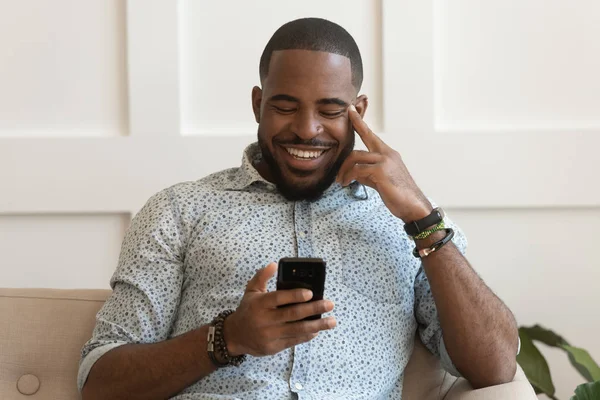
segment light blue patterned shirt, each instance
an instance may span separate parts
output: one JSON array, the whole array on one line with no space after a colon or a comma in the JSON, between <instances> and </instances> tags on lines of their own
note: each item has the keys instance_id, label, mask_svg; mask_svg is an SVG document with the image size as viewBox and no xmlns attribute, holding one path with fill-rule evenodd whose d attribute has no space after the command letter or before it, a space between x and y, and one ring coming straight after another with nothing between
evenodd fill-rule
<instances>
[{"instance_id":1,"label":"light blue patterned shirt","mask_svg":"<svg viewBox=\"0 0 600 400\"><path fill-rule=\"evenodd\" d=\"M403 223L389 212L376 191L355 182L346 188L334 183L319 200L291 202L280 195L273 184L263 179L252 165L261 156L256 142L246 149L241 167L225 170L196 181L177 184L154 195L133 220L124 240L118 265L111 281L113 292L97 316L97 322L92 338L83 347L78 380L80 391L93 364L110 349L129 343L152 343L174 337L209 323L222 309L237 308L249 279L261 268L284 257L320 257L327 261L325 296L336 304L333 314L338 322L336 329L322 332L313 340L267 357L251 357L239 367L220 369L182 391L175 399L401 399L403 372L412 352L416 330L427 348L442 359L442 364L449 372L457 374L444 348L441 329L429 283L419 260L411 254L414 244L403 230ZM463 253L467 240L454 225L456 232L454 242ZM269 290L275 290L275 279L269 282Z\"/></svg>"}]
</instances>

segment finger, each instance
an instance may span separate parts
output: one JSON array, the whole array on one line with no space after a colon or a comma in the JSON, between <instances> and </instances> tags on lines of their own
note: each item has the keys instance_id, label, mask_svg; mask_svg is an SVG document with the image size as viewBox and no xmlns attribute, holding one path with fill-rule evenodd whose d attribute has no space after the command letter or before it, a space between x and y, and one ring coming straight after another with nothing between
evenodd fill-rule
<instances>
[{"instance_id":1,"label":"finger","mask_svg":"<svg viewBox=\"0 0 600 400\"><path fill-rule=\"evenodd\" d=\"M288 290L278 290L267 294L262 297L262 306L265 308L274 308L285 305L299 303L304 303L310 300L313 295L311 290L305 289L292 289Z\"/></svg>"},{"instance_id":2,"label":"finger","mask_svg":"<svg viewBox=\"0 0 600 400\"><path fill-rule=\"evenodd\" d=\"M318 333L314 333L306 335L291 338L287 338L276 341L276 353L286 349L300 344L305 343L313 339L318 336Z\"/></svg>"},{"instance_id":3,"label":"finger","mask_svg":"<svg viewBox=\"0 0 600 400\"><path fill-rule=\"evenodd\" d=\"M301 321L284 324L280 329L279 338L292 338L320 332L320 331L329 330L335 328L337 324L335 317L329 317L308 321Z\"/></svg>"},{"instance_id":4,"label":"finger","mask_svg":"<svg viewBox=\"0 0 600 400\"><path fill-rule=\"evenodd\" d=\"M273 262L265 267L257 271L253 277L248 283L246 288L246 292L267 292L267 284L270 279L274 276L277 270L277 264Z\"/></svg>"},{"instance_id":5,"label":"finger","mask_svg":"<svg viewBox=\"0 0 600 400\"><path fill-rule=\"evenodd\" d=\"M379 181L379 176L381 172L381 166L378 164L355 164L344 176L342 181L340 182L342 186L347 186L351 181L356 181L362 184L375 188L375 187Z\"/></svg>"},{"instance_id":6,"label":"finger","mask_svg":"<svg viewBox=\"0 0 600 400\"><path fill-rule=\"evenodd\" d=\"M383 156L379 153L360 150L355 150L348 156L340 168L338 172L336 180L340 183L342 181L344 176L354 165L359 164L375 164L383 161Z\"/></svg>"},{"instance_id":7,"label":"finger","mask_svg":"<svg viewBox=\"0 0 600 400\"><path fill-rule=\"evenodd\" d=\"M380 138L372 131L364 121L353 105L348 108L349 118L351 123L363 142L365 144L369 151L377 151L381 146L382 142Z\"/></svg>"},{"instance_id":8,"label":"finger","mask_svg":"<svg viewBox=\"0 0 600 400\"><path fill-rule=\"evenodd\" d=\"M329 300L321 300L305 303L292 305L277 310L275 318L279 321L286 322L299 321L307 317L332 311L335 305Z\"/></svg>"}]
</instances>

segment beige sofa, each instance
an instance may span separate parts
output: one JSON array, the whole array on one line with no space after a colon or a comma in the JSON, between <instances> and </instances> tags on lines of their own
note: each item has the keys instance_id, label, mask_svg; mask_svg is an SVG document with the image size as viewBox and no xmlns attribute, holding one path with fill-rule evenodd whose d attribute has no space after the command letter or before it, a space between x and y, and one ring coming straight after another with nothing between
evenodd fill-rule
<instances>
[{"instance_id":1,"label":"beige sofa","mask_svg":"<svg viewBox=\"0 0 600 400\"><path fill-rule=\"evenodd\" d=\"M95 315L109 294L109 290L7 289L0 289L0 400L42 399L63 400L78 399L76 380L80 350L91 334L95 321ZM497 399L536 400L533 390L520 369L512 383L474 391L464 379L455 379L441 370L438 361L417 341L414 352L405 374L404 399L491 400Z\"/></svg>"}]
</instances>

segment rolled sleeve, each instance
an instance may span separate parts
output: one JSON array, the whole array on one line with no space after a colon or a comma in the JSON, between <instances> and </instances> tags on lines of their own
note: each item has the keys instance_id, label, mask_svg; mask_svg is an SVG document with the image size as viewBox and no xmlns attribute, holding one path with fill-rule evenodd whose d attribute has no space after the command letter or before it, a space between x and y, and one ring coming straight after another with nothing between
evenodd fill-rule
<instances>
[{"instance_id":1,"label":"rolled sleeve","mask_svg":"<svg viewBox=\"0 0 600 400\"><path fill-rule=\"evenodd\" d=\"M78 377L78 387L80 392L87 379L89 372L96 361L109 351L124 344L141 343L151 343L166 340L170 332L178 307L183 279L182 266L182 251L184 243L179 214L170 189L166 189L153 196L133 219L124 239L117 267L110 282L113 292L96 316L96 324L91 338L82 348Z\"/></svg>"},{"instance_id":2,"label":"rolled sleeve","mask_svg":"<svg viewBox=\"0 0 600 400\"><path fill-rule=\"evenodd\" d=\"M77 385L79 392L81 392L86 381L90 371L95 362L99 359L105 354L109 351L117 347L127 344L127 342L114 342L114 343L102 345L96 347L92 350L83 358L80 361L77 379Z\"/></svg>"},{"instance_id":3,"label":"rolled sleeve","mask_svg":"<svg viewBox=\"0 0 600 400\"><path fill-rule=\"evenodd\" d=\"M441 364L445 371L456 377L462 377L462 376L452 361L448 353L444 343L443 336L440 336L439 351Z\"/></svg>"}]
</instances>

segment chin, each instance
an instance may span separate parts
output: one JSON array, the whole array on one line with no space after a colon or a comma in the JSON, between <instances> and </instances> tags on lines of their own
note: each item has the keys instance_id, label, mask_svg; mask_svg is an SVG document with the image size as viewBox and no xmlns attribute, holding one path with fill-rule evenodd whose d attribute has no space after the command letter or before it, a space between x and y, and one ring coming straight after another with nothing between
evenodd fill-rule
<instances>
[{"instance_id":1,"label":"chin","mask_svg":"<svg viewBox=\"0 0 600 400\"><path fill-rule=\"evenodd\" d=\"M322 197L324 191L334 182L334 177L330 178L322 174L318 177L308 177L304 178L292 177L286 174L280 177L283 178L277 182L277 187L279 191L287 200L294 201L315 201Z\"/></svg>"}]
</instances>

